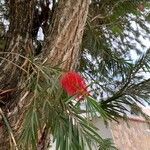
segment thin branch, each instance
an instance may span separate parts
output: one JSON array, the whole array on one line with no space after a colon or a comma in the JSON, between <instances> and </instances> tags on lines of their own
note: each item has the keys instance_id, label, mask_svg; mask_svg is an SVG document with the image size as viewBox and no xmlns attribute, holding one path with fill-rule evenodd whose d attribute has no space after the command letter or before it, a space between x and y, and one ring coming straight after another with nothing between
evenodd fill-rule
<instances>
[{"instance_id":1,"label":"thin branch","mask_svg":"<svg viewBox=\"0 0 150 150\"><path fill-rule=\"evenodd\" d=\"M103 16L100 14L97 15L93 18L92 18L90 22L92 22L97 19L104 19L111 16L113 14L111 14L113 11L119 4L124 2L128 0L123 0L125 1L121 0L117 2L116 2L112 8L107 14L108 15ZM99 3L97 2L96 2L97 4Z\"/></svg>"},{"instance_id":2,"label":"thin branch","mask_svg":"<svg viewBox=\"0 0 150 150\"><path fill-rule=\"evenodd\" d=\"M22 70L27 74L29 73L24 69L12 61L3 57L0 57L0 59L4 60L9 62L20 69L21 70Z\"/></svg>"},{"instance_id":3,"label":"thin branch","mask_svg":"<svg viewBox=\"0 0 150 150\"><path fill-rule=\"evenodd\" d=\"M15 150L19 150L17 146L17 144L15 138L13 134L13 132L6 117L4 113L0 107L0 113L2 116L6 125L10 135L15 147Z\"/></svg>"}]
</instances>

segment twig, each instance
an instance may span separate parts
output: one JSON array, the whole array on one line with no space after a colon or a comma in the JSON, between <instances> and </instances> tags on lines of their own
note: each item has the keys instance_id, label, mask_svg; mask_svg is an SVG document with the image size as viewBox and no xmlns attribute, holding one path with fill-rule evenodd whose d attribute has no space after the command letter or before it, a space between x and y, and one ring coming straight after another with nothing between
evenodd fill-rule
<instances>
[{"instance_id":1,"label":"twig","mask_svg":"<svg viewBox=\"0 0 150 150\"><path fill-rule=\"evenodd\" d=\"M10 135L14 144L15 148L15 150L19 150L17 146L17 144L13 134L13 132L6 117L4 113L0 107L0 114L1 114L8 129Z\"/></svg>"}]
</instances>

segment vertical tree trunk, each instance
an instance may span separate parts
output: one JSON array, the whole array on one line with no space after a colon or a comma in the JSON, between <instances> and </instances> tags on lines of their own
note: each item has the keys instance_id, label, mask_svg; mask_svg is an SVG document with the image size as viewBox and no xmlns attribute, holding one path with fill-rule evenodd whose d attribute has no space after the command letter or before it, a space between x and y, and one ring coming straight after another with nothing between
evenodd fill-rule
<instances>
[{"instance_id":1,"label":"vertical tree trunk","mask_svg":"<svg viewBox=\"0 0 150 150\"><path fill-rule=\"evenodd\" d=\"M74 70L77 66L79 62L79 60L80 46L84 29L85 24L86 22L90 0L60 0L54 16L53 15L53 19L52 26L49 27L49 32L47 37L46 37L44 50L43 53L46 63L47 63L53 66L58 66L65 70Z\"/></svg>"},{"instance_id":2,"label":"vertical tree trunk","mask_svg":"<svg viewBox=\"0 0 150 150\"><path fill-rule=\"evenodd\" d=\"M10 9L9 13L11 14L10 17L10 23L9 30L7 35L7 39L5 51L10 53L4 54L5 59L1 61L3 62L2 63L0 67L1 70L0 75L0 89L6 88L12 88L16 87L17 83L16 81L20 79L15 76L19 74L16 73L16 66L10 62L14 62L16 64L21 66L21 64L25 61L21 59L20 58L18 54L17 56L17 53L21 55L28 56L32 53L32 35L31 37L32 23L33 15L35 4L35 0L30 1L28 2L25 0L22 1L18 0L10 0L9 5L9 9ZM14 54L15 52L16 54L16 55ZM8 77L9 75L9 79Z\"/></svg>"},{"instance_id":3,"label":"vertical tree trunk","mask_svg":"<svg viewBox=\"0 0 150 150\"><path fill-rule=\"evenodd\" d=\"M80 46L82 39L84 28L86 21L88 13L89 3L90 5L90 0L59 0L58 6L55 11L54 14L51 26L49 28L47 36L45 39L45 44L43 50L43 54L42 58L44 59L44 63L45 63L53 67L56 66L60 67L61 69L65 71L74 70L76 69L79 63ZM48 144L47 140L40 144L43 144L38 146L40 147L40 150L45 150ZM48 139L50 138L46 138L44 139Z\"/></svg>"},{"instance_id":4,"label":"vertical tree trunk","mask_svg":"<svg viewBox=\"0 0 150 150\"><path fill-rule=\"evenodd\" d=\"M12 111L17 103L20 94L19 89L19 85L18 85L21 80L21 76L22 70L21 68L25 68L24 67L26 60L20 57L20 55L26 56L26 57L32 54L32 38L31 34L32 26L33 15L35 6L35 0L22 0L24 1L16 0L10 0L9 3L10 23L9 30L7 36L7 40L6 44L5 51L0 53L1 64L0 65L0 92L11 91L12 91L12 93L10 92L8 97L4 97L0 102L0 106L6 115L7 115L8 112ZM7 150L11 149L10 146L10 140L5 125L0 126L0 150ZM6 124L3 121L2 124ZM12 127L14 126L11 123ZM12 120L12 118L9 119Z\"/></svg>"}]
</instances>

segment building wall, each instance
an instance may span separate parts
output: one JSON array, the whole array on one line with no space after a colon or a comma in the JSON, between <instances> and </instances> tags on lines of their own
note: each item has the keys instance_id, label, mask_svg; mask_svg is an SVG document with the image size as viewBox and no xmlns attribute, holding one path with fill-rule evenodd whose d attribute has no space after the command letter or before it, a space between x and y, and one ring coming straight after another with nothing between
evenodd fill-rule
<instances>
[{"instance_id":1,"label":"building wall","mask_svg":"<svg viewBox=\"0 0 150 150\"><path fill-rule=\"evenodd\" d=\"M136 117L131 117L128 122L128 124L124 121L122 120L121 119L119 124L115 122L111 122L110 125L111 130L114 142L116 146L119 150L150 150L150 129L148 125L142 118Z\"/></svg>"},{"instance_id":2,"label":"building wall","mask_svg":"<svg viewBox=\"0 0 150 150\"><path fill-rule=\"evenodd\" d=\"M112 140L112 136L111 129L108 125L108 128L104 123L104 121L100 118L94 118L90 121L98 128L97 133L99 133L100 134L102 138L111 138ZM55 150L56 148L54 147L56 147L55 143L52 143L52 148L51 146L50 150ZM93 144L92 150L98 150L98 146L94 145Z\"/></svg>"},{"instance_id":3,"label":"building wall","mask_svg":"<svg viewBox=\"0 0 150 150\"><path fill-rule=\"evenodd\" d=\"M94 118L93 120L92 118L92 123L96 126L98 130L97 129L97 133L99 133L99 135L103 138L112 138L110 139L114 138L112 136L111 129L108 124L108 126L105 125L103 120L100 118Z\"/></svg>"},{"instance_id":4,"label":"building wall","mask_svg":"<svg viewBox=\"0 0 150 150\"><path fill-rule=\"evenodd\" d=\"M128 124L125 121L121 120L120 119L119 123L114 122L110 122L107 128L106 126L101 118L96 118L92 119L92 123L98 128L97 132L104 138L112 138L113 140L113 142L118 149L119 150L150 150L150 129L148 125L143 118L137 117L130 117ZM55 143L53 143L51 148L49 149L51 150L55 150ZM97 148L93 147L93 150L97 150Z\"/></svg>"}]
</instances>

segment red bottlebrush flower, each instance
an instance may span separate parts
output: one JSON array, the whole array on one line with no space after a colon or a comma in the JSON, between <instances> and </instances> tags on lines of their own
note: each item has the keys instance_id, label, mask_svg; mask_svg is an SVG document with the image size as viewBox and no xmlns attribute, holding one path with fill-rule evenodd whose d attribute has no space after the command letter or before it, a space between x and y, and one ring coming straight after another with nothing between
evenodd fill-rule
<instances>
[{"instance_id":1,"label":"red bottlebrush flower","mask_svg":"<svg viewBox=\"0 0 150 150\"><path fill-rule=\"evenodd\" d=\"M83 99L83 97L84 97L90 94L89 93L87 90L87 86L85 82L85 80L80 74L76 72L71 71L69 72L68 72L62 75L60 81L63 88L70 96L72 96L76 95L79 100Z\"/></svg>"}]
</instances>

